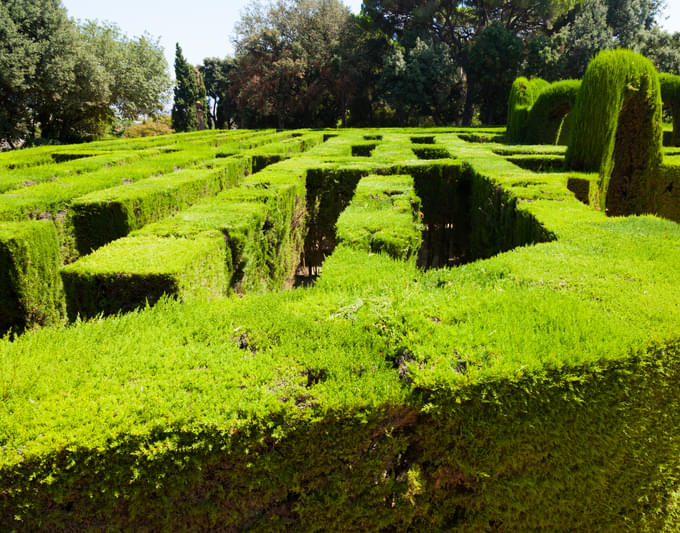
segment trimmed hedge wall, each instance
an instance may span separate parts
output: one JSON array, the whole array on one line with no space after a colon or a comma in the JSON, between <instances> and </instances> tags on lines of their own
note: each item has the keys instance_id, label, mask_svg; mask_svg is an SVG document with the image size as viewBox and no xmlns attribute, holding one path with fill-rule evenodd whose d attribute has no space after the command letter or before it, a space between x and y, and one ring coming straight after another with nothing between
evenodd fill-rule
<instances>
[{"instance_id":1,"label":"trimmed hedge wall","mask_svg":"<svg viewBox=\"0 0 680 533\"><path fill-rule=\"evenodd\" d=\"M565 160L567 168L586 171L598 171L600 175L598 207L611 215L622 215L649 212L649 196L650 184L662 161L662 100L658 74L651 61L631 51L623 50L612 50L600 52L589 65L582 84L573 113L571 134Z\"/></svg>"},{"instance_id":2,"label":"trimmed hedge wall","mask_svg":"<svg viewBox=\"0 0 680 533\"><path fill-rule=\"evenodd\" d=\"M680 76L665 73L659 75L663 105L667 107L670 111L673 119L673 130L669 144L672 146L680 146Z\"/></svg>"},{"instance_id":3,"label":"trimmed hedge wall","mask_svg":"<svg viewBox=\"0 0 680 533\"><path fill-rule=\"evenodd\" d=\"M243 177L251 172L251 160L247 158L230 158L217 169L192 169L150 178L132 184L115 187L93 193L77 199L70 205L72 223L79 255L85 255L105 244L126 235L134 230L189 206L204 196L212 196L225 188L235 186Z\"/></svg>"},{"instance_id":4,"label":"trimmed hedge wall","mask_svg":"<svg viewBox=\"0 0 680 533\"><path fill-rule=\"evenodd\" d=\"M360 249L376 253L383 252L399 259L407 260L416 255L420 247L421 235L420 212L421 202L415 193L412 176L391 175L389 176L369 176L361 179L356 188L352 201L339 217L336 223L337 243L344 244Z\"/></svg>"},{"instance_id":5,"label":"trimmed hedge wall","mask_svg":"<svg viewBox=\"0 0 680 533\"><path fill-rule=\"evenodd\" d=\"M539 78L532 79L530 80L524 77L519 77L514 82L511 88L508 105L507 128L505 141L510 144L520 144L524 143L528 133L529 110L537 99L542 91L548 87L549 83Z\"/></svg>"},{"instance_id":6,"label":"trimmed hedge wall","mask_svg":"<svg viewBox=\"0 0 680 533\"><path fill-rule=\"evenodd\" d=\"M31 256L27 262L24 248L15 244L25 240L27 233L23 224L5 224L6 246L6 279L2 288L6 296L6 314L14 316L0 325L2 331L62 321L65 304L60 277L54 277L54 267L58 269L62 261L72 262L79 256L75 237L93 242L81 244L81 253L89 252L93 247L114 237L102 238L114 229L113 219L105 216L98 225L72 209L74 203L80 205L77 197L90 191L99 191L90 195L111 198L112 190L100 190L123 183L117 190L127 195L133 190L138 193L133 200L128 196L124 202L129 225L137 227L145 220L150 220L193 201L207 192L216 192L250 171L248 158L212 159L219 148L229 147L237 151L280 141L293 137L294 132L213 132L208 133L177 135L160 138L90 143L82 156L78 148L64 147L47 147L13 153L15 163L7 163L0 188L9 192L0 195L0 219L18 220L34 218L50 220L57 233L57 241L36 242L30 246L41 251L41 258ZM316 144L319 134L298 137L292 144L273 149L286 153ZM192 166L199 163L219 170L209 171L191 170L175 173L181 166ZM42 289L16 287L15 282L21 284L25 273L35 278L30 282ZM43 268L41 260L56 255L62 257L51 269ZM63 152L69 161L56 164L48 163ZM23 274L12 274L12 269L25 264ZM48 253L45 248L49 245L56 247ZM198 174L205 174L207 181Z\"/></svg>"},{"instance_id":7,"label":"trimmed hedge wall","mask_svg":"<svg viewBox=\"0 0 680 533\"><path fill-rule=\"evenodd\" d=\"M601 531L660 532L677 520L677 485L680 478L680 299L675 282L679 275L680 225L653 217L608 218L576 200L566 186L569 179L589 179L588 174L528 172L492 151L496 146L461 142L457 132L437 132L437 142L458 159L441 161L413 161L409 137L428 131L387 130L371 159L358 161L350 155L364 132L347 130L309 154L276 163L232 189L104 247L90 257L128 242L130 257L146 254L168 271L171 264L189 263L184 242L205 244L216 256L200 260L184 279L202 279L209 294L216 276L199 270L225 271L221 287L227 287L230 228L241 228L265 247L284 225L291 235L302 227L305 191L315 235L328 244L338 214L338 238L343 239L344 221L372 225L373 202L389 211L406 197L412 232L417 199L424 223L467 234L468 260L541 241L459 267L419 269L413 262L341 244L326 259L314 287L211 301L161 301L156 306L121 316L28 333L10 342L0 341L0 531ZM162 256L162 240L177 243L175 256ZM92 269L121 260L101 255ZM132 243L145 241L149 251L132 252ZM677 167L661 166L673 181Z\"/></svg>"},{"instance_id":8,"label":"trimmed hedge wall","mask_svg":"<svg viewBox=\"0 0 680 533\"><path fill-rule=\"evenodd\" d=\"M10 330L20 332L28 327L58 323L64 315L63 290L58 272L61 262L57 233L53 224L49 221L32 221L20 223L0 223L0 332L4 333Z\"/></svg>"},{"instance_id":9,"label":"trimmed hedge wall","mask_svg":"<svg viewBox=\"0 0 680 533\"><path fill-rule=\"evenodd\" d=\"M559 144L564 145L568 144L571 124L571 111L574 107L581 84L580 80L565 80L554 83L542 90L530 108L527 123L527 134L525 139L528 144Z\"/></svg>"},{"instance_id":10,"label":"trimmed hedge wall","mask_svg":"<svg viewBox=\"0 0 680 533\"><path fill-rule=\"evenodd\" d=\"M101 248L96 252L60 269L66 297L68 315L71 320L89 318L102 314L106 315L124 312L156 303L164 294L185 301L196 299L209 301L226 295L231 274L229 261L225 260L228 251L222 234L205 232L190 239L134 237L117 240Z\"/></svg>"}]
</instances>

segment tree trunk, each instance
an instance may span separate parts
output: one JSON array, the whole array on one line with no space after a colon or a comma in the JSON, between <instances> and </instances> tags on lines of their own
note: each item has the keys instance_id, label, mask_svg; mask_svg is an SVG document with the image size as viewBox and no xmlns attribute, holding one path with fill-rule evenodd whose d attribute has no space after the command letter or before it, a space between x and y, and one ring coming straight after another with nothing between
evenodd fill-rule
<instances>
[{"instance_id":1,"label":"tree trunk","mask_svg":"<svg viewBox=\"0 0 680 533\"><path fill-rule=\"evenodd\" d=\"M462 118L463 126L467 127L471 126L474 113L474 102L473 96L474 92L468 79L465 100L465 104Z\"/></svg>"}]
</instances>

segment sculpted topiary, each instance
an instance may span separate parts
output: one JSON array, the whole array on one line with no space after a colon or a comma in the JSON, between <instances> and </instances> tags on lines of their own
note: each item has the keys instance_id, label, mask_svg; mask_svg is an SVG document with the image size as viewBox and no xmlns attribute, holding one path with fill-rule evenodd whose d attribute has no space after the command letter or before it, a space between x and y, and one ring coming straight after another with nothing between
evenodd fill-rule
<instances>
[{"instance_id":1,"label":"sculpted topiary","mask_svg":"<svg viewBox=\"0 0 680 533\"><path fill-rule=\"evenodd\" d=\"M512 86L509 98L507 123L506 142L513 144L519 144L524 143L527 135L527 130L529 111L541 92L550 85L544 80L537 78L530 80L524 77L520 77L515 80Z\"/></svg>"},{"instance_id":2,"label":"sculpted topiary","mask_svg":"<svg viewBox=\"0 0 680 533\"><path fill-rule=\"evenodd\" d=\"M540 93L529 111L526 142L530 144L567 144L569 137L571 118L570 113L574 106L581 84L581 80L564 80L552 84Z\"/></svg>"},{"instance_id":3,"label":"sculpted topiary","mask_svg":"<svg viewBox=\"0 0 680 533\"><path fill-rule=\"evenodd\" d=\"M599 207L611 215L625 215L649 212L653 202L650 198L652 183L662 161L662 109L661 92L658 73L651 61L636 53L626 50L612 50L599 53L588 67L572 115L570 139L566 157L566 164L568 169L599 172L600 176L597 202Z\"/></svg>"},{"instance_id":4,"label":"sculpted topiary","mask_svg":"<svg viewBox=\"0 0 680 533\"><path fill-rule=\"evenodd\" d=\"M673 118L673 129L670 141L670 146L680 146L680 76L664 73L659 76L660 80L663 105L669 109Z\"/></svg>"}]
</instances>

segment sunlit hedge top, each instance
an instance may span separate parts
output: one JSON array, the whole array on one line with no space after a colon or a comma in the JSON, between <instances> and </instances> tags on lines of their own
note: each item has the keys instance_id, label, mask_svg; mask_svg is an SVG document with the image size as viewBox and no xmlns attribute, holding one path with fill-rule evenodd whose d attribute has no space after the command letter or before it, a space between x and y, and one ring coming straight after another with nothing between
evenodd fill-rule
<instances>
[{"instance_id":1,"label":"sunlit hedge top","mask_svg":"<svg viewBox=\"0 0 680 533\"><path fill-rule=\"evenodd\" d=\"M661 93L658 74L652 62L637 53L627 50L610 50L599 53L588 67L573 111L571 133L566 158L568 168L580 170L599 171L602 176L609 176L614 166L614 149L619 119L626 99L634 94L641 94L648 109L646 126L641 124L636 129L639 133L635 150L647 154L647 165L658 165L662 158Z\"/></svg>"}]
</instances>

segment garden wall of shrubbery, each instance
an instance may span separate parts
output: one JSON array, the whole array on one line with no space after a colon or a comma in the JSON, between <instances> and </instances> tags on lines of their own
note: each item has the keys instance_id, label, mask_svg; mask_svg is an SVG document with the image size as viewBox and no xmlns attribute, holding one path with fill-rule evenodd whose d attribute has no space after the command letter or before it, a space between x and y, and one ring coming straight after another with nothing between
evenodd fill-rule
<instances>
[{"instance_id":1,"label":"garden wall of shrubbery","mask_svg":"<svg viewBox=\"0 0 680 533\"><path fill-rule=\"evenodd\" d=\"M126 161L106 168L128 168L131 179L42 206L45 220L1 224L5 277L0 292L18 327L76 319L75 325L38 328L0 342L0 530L270 531L673 531L677 526L676 492L680 463L680 368L678 275L680 232L677 223L651 215L612 217L601 209L603 177L617 180L617 147L632 146L630 137L610 133L613 164L577 167L575 145L512 145L495 142L503 130L344 130L337 132L212 132L155 140L156 145L92 145L90 156L58 163L42 151L23 152L10 164L0 155L2 178L52 175L104 156ZM177 180L135 174L135 152L152 151L146 162L169 155L195 164L171 172ZM660 161L640 171L667 187L676 177L675 148L654 144ZM621 87L647 87L645 64L637 64L624 77ZM41 183L36 182L0 195L0 211ZM657 110L661 87L651 74L646 108ZM551 90L560 106L573 101L572 82ZM572 109L571 136L581 129L580 91ZM99 226L69 222L77 215L102 221ZM85 183L106 169L77 173ZM49 318L36 318L35 309L52 310ZM255 155L267 159L268 166L252 165ZM119 220L114 235L105 220ZM203 182L195 194L194 170Z\"/></svg>"}]
</instances>

